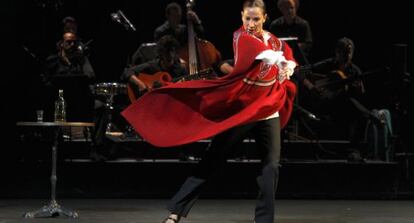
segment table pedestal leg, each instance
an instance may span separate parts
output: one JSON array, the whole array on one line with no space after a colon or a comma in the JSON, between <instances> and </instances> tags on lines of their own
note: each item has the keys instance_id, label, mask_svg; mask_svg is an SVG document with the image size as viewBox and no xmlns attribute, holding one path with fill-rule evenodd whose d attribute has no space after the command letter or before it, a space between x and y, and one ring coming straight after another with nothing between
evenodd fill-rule
<instances>
[{"instance_id":1,"label":"table pedestal leg","mask_svg":"<svg viewBox=\"0 0 414 223\"><path fill-rule=\"evenodd\" d=\"M25 219L26 218L34 218L51 217L64 216L72 218L78 218L78 216L77 212L65 208L59 205L56 200L52 200L49 204L44 206L38 210L32 212L28 212L24 214Z\"/></svg>"},{"instance_id":2,"label":"table pedestal leg","mask_svg":"<svg viewBox=\"0 0 414 223\"><path fill-rule=\"evenodd\" d=\"M49 217L55 217L61 215L73 218L78 218L78 214L74 211L64 208L57 203L56 198L56 194L57 172L57 151L61 133L61 128L57 127L55 130L54 135L54 139L52 149L52 164L51 179L50 177L51 183L51 200L49 204L33 212L28 212L24 214L25 219L26 218Z\"/></svg>"}]
</instances>

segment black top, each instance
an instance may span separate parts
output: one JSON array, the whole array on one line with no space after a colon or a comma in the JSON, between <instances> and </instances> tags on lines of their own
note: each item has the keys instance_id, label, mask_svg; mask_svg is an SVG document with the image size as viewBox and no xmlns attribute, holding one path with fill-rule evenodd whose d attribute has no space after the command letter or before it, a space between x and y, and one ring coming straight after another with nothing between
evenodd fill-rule
<instances>
[{"instance_id":1,"label":"black top","mask_svg":"<svg viewBox=\"0 0 414 223\"><path fill-rule=\"evenodd\" d=\"M59 89L64 89L64 96L67 106L67 121L93 121L93 112L94 100L91 86L95 81L95 73L87 57L82 55L78 55L71 59L71 64L69 65L64 62L59 55L55 54L50 56L46 60L46 70L43 82L45 87L42 98L44 110L45 110L46 121L53 121L54 102L57 98Z\"/></svg>"},{"instance_id":2,"label":"black top","mask_svg":"<svg viewBox=\"0 0 414 223\"><path fill-rule=\"evenodd\" d=\"M284 37L298 37L298 43L303 44L301 49L305 55L304 56L308 57L311 49L313 40L312 39L312 35L311 28L308 21L298 16L295 17L292 24L288 24L283 16L272 21L270 25L268 30L279 38ZM299 57L295 51L295 58L301 58ZM293 44L289 44L294 48Z\"/></svg>"},{"instance_id":3,"label":"black top","mask_svg":"<svg viewBox=\"0 0 414 223\"><path fill-rule=\"evenodd\" d=\"M63 78L68 77L74 77L83 78L92 83L95 79L95 74L93 69L87 57L83 56L80 56L72 60L70 65L66 64L57 54L49 56L46 60L46 72L45 81L51 81L56 78L61 77Z\"/></svg>"}]
</instances>

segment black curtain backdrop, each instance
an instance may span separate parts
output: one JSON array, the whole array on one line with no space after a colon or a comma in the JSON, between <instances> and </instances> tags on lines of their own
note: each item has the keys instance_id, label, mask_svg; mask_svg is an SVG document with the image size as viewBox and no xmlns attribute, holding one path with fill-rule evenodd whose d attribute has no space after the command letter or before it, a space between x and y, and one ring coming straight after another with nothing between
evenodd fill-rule
<instances>
[{"instance_id":1,"label":"black curtain backdrop","mask_svg":"<svg viewBox=\"0 0 414 223\"><path fill-rule=\"evenodd\" d=\"M119 78L128 58L142 42L153 42L153 30L164 22L164 8L171 0L133 1L122 0L112 1L54 0L2 1L1 15L3 46L5 47L4 72L1 76L1 94L3 98L1 116L8 130L13 128L16 120L34 120L35 111L39 98L36 98L37 87L42 70L42 64L45 58L56 50L56 42L60 39L62 32L62 19L67 16L75 16L79 25L79 34L83 42L93 40L90 45L90 59L96 73L98 82L119 82ZM355 0L322 1L314 0L302 0L298 14L309 21L312 27L314 42L310 60L314 62L332 56L336 40L341 37L346 36L354 40L356 46L355 62L365 71L389 65L393 44L402 43L408 45L408 57L412 40L408 34L413 17L407 1L394 2L376 1L363 2ZM202 20L206 33L206 39L213 43L225 58L232 58L232 32L241 26L240 14L242 1L226 1L225 6L223 0L198 0L194 9ZM372 96L371 107L384 106L392 106L393 102L384 102L384 98L393 93L384 91L384 79L374 78L366 85ZM111 20L109 14L118 10L122 10L136 28L136 32L127 31L120 25ZM268 7L269 21L281 16L276 7L276 1L265 0ZM25 46L35 57L29 55L22 47ZM178 4L185 5L185 0L177 0ZM408 72L412 69L407 58ZM10 135L14 131L8 131Z\"/></svg>"}]
</instances>

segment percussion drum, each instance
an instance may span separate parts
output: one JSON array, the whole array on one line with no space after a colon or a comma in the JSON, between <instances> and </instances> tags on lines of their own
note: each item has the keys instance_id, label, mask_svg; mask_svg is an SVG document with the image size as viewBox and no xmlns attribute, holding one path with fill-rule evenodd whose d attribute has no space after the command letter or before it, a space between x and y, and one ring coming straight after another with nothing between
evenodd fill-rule
<instances>
[{"instance_id":1,"label":"percussion drum","mask_svg":"<svg viewBox=\"0 0 414 223\"><path fill-rule=\"evenodd\" d=\"M126 84L116 83L99 83L94 86L94 94L97 95L105 97L105 102L106 100L105 106L107 121L106 131L105 133L107 136L116 134L119 132L116 132L114 128L114 124L112 122L112 118L114 110L114 97L118 95L125 94L127 94L127 86Z\"/></svg>"}]
</instances>

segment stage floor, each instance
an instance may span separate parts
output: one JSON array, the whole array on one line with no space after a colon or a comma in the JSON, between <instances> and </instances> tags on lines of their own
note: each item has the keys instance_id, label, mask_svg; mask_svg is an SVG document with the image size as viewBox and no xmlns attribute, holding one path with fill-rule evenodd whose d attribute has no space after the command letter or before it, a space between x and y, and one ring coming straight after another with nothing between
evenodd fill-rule
<instances>
[{"instance_id":1,"label":"stage floor","mask_svg":"<svg viewBox=\"0 0 414 223\"><path fill-rule=\"evenodd\" d=\"M73 208L78 212L79 218L75 220L62 217L35 219L25 219L21 216L27 211L34 211L49 202L47 200L3 199L0 202L0 223L29 222L43 222L50 223L60 222L111 223L160 223L168 212L163 208L168 200L130 199L89 199L57 200L64 208ZM372 200L276 200L277 207L276 211L277 215L275 222L282 223L397 223L414 223L414 201ZM200 199L196 204L187 219L183 219L181 223L252 223L255 200L216 200Z\"/></svg>"}]
</instances>

